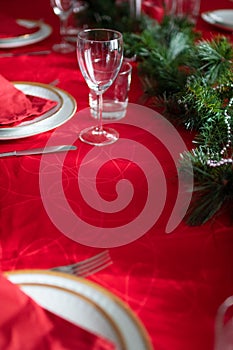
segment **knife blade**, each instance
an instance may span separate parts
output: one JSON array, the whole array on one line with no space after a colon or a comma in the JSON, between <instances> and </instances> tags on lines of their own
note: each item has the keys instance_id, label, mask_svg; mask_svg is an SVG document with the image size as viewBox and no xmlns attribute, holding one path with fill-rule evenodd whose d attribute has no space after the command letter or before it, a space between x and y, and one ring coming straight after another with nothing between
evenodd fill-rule
<instances>
[{"instance_id":1,"label":"knife blade","mask_svg":"<svg viewBox=\"0 0 233 350\"><path fill-rule=\"evenodd\" d=\"M54 153L59 152L63 152L71 150L76 150L77 148L76 146L70 145L59 145L57 146L51 146L43 148L35 148L24 150L17 150L8 152L0 153L0 158L4 157L17 156L33 155L42 154Z\"/></svg>"},{"instance_id":2,"label":"knife blade","mask_svg":"<svg viewBox=\"0 0 233 350\"><path fill-rule=\"evenodd\" d=\"M40 50L42 51L37 51L21 52L17 52L11 53L13 52L6 53L2 53L0 54L0 58L7 57L16 57L26 55L26 56L43 55L47 55L51 53L51 50Z\"/></svg>"}]
</instances>

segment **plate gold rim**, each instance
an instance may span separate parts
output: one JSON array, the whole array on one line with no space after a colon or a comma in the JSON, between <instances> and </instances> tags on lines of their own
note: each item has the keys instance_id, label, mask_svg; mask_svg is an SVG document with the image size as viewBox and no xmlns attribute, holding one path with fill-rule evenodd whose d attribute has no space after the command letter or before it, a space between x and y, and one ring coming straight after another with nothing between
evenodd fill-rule
<instances>
[{"instance_id":1,"label":"plate gold rim","mask_svg":"<svg viewBox=\"0 0 233 350\"><path fill-rule=\"evenodd\" d=\"M145 345L145 350L153 350L152 342L144 326L140 320L125 302L120 299L120 298L96 283L92 281L79 277L60 272L40 269L20 269L22 270L7 271L3 273L7 276L13 275L28 274L26 275L35 274L49 275L53 276L62 277L66 279L75 281L87 285L93 289L97 290L104 295L109 299L116 303L122 310L124 310L138 330L142 340Z\"/></svg>"}]
</instances>

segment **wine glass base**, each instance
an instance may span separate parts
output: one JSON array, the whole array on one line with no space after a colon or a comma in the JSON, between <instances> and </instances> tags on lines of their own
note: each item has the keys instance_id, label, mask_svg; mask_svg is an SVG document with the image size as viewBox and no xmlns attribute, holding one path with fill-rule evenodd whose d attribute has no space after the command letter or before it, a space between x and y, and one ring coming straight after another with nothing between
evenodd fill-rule
<instances>
[{"instance_id":1,"label":"wine glass base","mask_svg":"<svg viewBox=\"0 0 233 350\"><path fill-rule=\"evenodd\" d=\"M111 144L115 142L119 139L119 135L117 131L111 128L104 127L102 130L99 130L98 127L90 127L92 128L87 128L81 131L80 135L79 136L80 140L84 142L85 143L96 146L102 146Z\"/></svg>"},{"instance_id":2,"label":"wine glass base","mask_svg":"<svg viewBox=\"0 0 233 350\"><path fill-rule=\"evenodd\" d=\"M75 46L70 44L66 42L61 42L61 43L53 45L52 49L56 52L65 54L66 53L70 53L75 51Z\"/></svg>"}]
</instances>

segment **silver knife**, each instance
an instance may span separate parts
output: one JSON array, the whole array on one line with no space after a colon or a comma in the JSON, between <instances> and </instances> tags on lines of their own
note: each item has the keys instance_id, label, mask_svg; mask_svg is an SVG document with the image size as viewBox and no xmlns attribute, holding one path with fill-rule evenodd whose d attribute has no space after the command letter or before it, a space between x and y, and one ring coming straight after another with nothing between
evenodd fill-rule
<instances>
[{"instance_id":1,"label":"silver knife","mask_svg":"<svg viewBox=\"0 0 233 350\"><path fill-rule=\"evenodd\" d=\"M71 150L76 150L77 148L76 146L70 145L59 145L57 146L53 146L42 148L35 148L24 150L12 151L8 152L0 153L0 159L1 157L18 156L32 155L41 154L45 154L59 152L63 152Z\"/></svg>"},{"instance_id":2,"label":"silver knife","mask_svg":"<svg viewBox=\"0 0 233 350\"><path fill-rule=\"evenodd\" d=\"M43 55L47 55L51 53L51 50L42 50L40 51L21 52L17 52L11 53L12 52L6 53L2 53L0 54L0 58L5 57L14 57L26 55L26 56Z\"/></svg>"}]
</instances>

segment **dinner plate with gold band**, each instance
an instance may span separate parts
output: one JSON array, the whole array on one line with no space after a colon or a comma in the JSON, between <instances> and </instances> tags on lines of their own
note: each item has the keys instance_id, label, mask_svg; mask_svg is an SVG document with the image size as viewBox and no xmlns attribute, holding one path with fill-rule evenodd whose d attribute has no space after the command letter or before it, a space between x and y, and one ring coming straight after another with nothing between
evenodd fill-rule
<instances>
[{"instance_id":1,"label":"dinner plate with gold band","mask_svg":"<svg viewBox=\"0 0 233 350\"><path fill-rule=\"evenodd\" d=\"M203 12L201 15L202 19L208 23L215 26L216 27L224 30L233 32L233 9L216 9L218 10Z\"/></svg>"},{"instance_id":2,"label":"dinner plate with gold band","mask_svg":"<svg viewBox=\"0 0 233 350\"><path fill-rule=\"evenodd\" d=\"M27 137L39 134L53 129L63 124L69 120L75 114L77 107L76 101L70 94L63 90L52 86L47 84L43 84L34 82L14 82L14 86L25 94L55 101L57 102L57 105L53 108L45 113L33 119L29 120L26 119L18 125L14 126L4 127L6 126L0 127L0 140L18 139Z\"/></svg>"},{"instance_id":3,"label":"dinner plate with gold band","mask_svg":"<svg viewBox=\"0 0 233 350\"><path fill-rule=\"evenodd\" d=\"M128 306L116 296L97 284L85 279L58 272L43 270L19 270L6 273L6 277L12 282L18 285L22 290L42 307L91 332L101 335L115 344L117 350L153 350L148 334L141 322Z\"/></svg>"},{"instance_id":4,"label":"dinner plate with gold band","mask_svg":"<svg viewBox=\"0 0 233 350\"><path fill-rule=\"evenodd\" d=\"M52 29L51 26L41 21L36 21L24 19L17 19L16 22L21 26L26 28L31 29L35 28L35 32L31 33L25 33L25 34L12 37L0 38L0 49L14 48L21 47L36 43L41 41L48 37L52 33Z\"/></svg>"}]
</instances>

